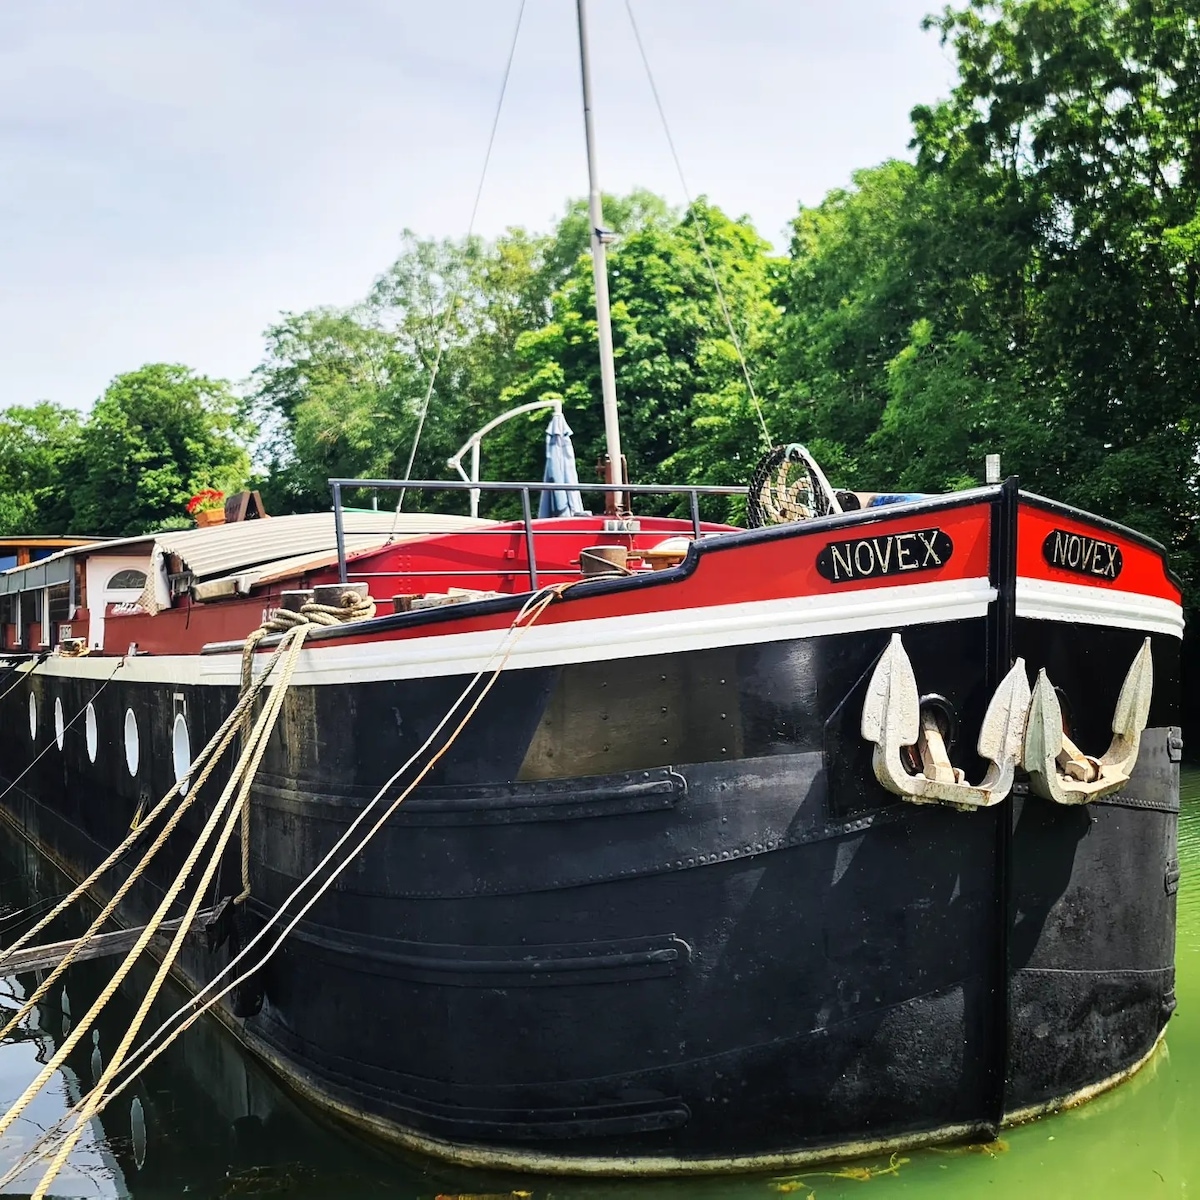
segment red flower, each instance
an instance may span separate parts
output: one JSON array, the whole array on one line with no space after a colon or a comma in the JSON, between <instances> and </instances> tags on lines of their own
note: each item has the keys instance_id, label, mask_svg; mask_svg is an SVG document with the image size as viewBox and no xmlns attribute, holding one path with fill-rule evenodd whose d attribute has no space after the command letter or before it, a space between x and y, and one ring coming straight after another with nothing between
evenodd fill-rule
<instances>
[{"instance_id":1,"label":"red flower","mask_svg":"<svg viewBox=\"0 0 1200 1200\"><path fill-rule=\"evenodd\" d=\"M186 507L189 514L194 515L200 512L210 511L223 507L225 497L223 491L207 488L198 492L187 501Z\"/></svg>"}]
</instances>

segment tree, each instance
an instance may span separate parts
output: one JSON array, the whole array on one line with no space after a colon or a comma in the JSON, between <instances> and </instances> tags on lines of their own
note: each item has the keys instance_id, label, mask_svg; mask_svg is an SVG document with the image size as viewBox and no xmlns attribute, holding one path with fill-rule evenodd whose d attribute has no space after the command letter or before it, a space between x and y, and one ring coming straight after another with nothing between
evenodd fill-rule
<instances>
[{"instance_id":1,"label":"tree","mask_svg":"<svg viewBox=\"0 0 1200 1200\"><path fill-rule=\"evenodd\" d=\"M1026 276L1032 319L1020 346L1056 434L1043 467L1061 496L1142 528L1166 543L1193 590L1200 574L1200 542L1196 529L1200 420L1196 401L1200 370L1200 139L1200 30L1190 7L1142 0L977 0L963 9L948 8L932 23L959 58L960 83L947 104L914 111L922 167L955 188L1006 196L1009 222L1020 222L1034 233Z\"/></svg>"},{"instance_id":2,"label":"tree","mask_svg":"<svg viewBox=\"0 0 1200 1200\"><path fill-rule=\"evenodd\" d=\"M791 259L781 299L786 311L779 355L781 405L792 411L794 427L842 465L842 480L857 486L938 490L978 476L983 454L992 450L1031 487L1131 524L1166 542L1193 595L1200 578L1200 542L1196 530L1200 421L1197 414L1200 253L1200 145L1193 134L1200 114L1200 32L1185 8L1130 0L976 0L931 21L959 60L959 83L948 102L914 110L916 165L893 163L855 176L855 188L834 193L795 220Z\"/></svg>"},{"instance_id":3,"label":"tree","mask_svg":"<svg viewBox=\"0 0 1200 1200\"><path fill-rule=\"evenodd\" d=\"M986 180L975 188L895 160L855 175L853 188L832 191L818 207L801 210L794 223L789 266L779 294L784 310L779 356L781 407L789 418L788 428L833 465L840 484L866 489L939 490L981 480L983 455L997 451L1010 469L1039 473L1045 433L1044 401L1031 386L1024 354L1032 295L1024 283L1030 254L1028 231L1006 211L1005 201Z\"/></svg>"},{"instance_id":4,"label":"tree","mask_svg":"<svg viewBox=\"0 0 1200 1200\"><path fill-rule=\"evenodd\" d=\"M527 373L518 346L550 324L555 296L569 278L589 272L587 203L573 202L551 235L538 235L514 227L490 244L479 238L428 240L405 230L398 258L379 276L364 303L352 309L288 314L267 332L267 357L254 374L256 411L266 434L259 450L271 471L262 488L273 511L290 511L327 504L327 479L335 475L403 477L419 424L421 430L411 477L443 477L447 459L474 431L512 405ZM541 431L523 423L505 428L487 442L486 461L490 477L513 478L541 477ZM677 218L659 197L639 190L626 197L606 197L606 218L612 228L629 233L670 226ZM408 507L462 507L462 495L407 493Z\"/></svg>"},{"instance_id":5,"label":"tree","mask_svg":"<svg viewBox=\"0 0 1200 1200\"><path fill-rule=\"evenodd\" d=\"M394 352L393 337L377 326L369 312L323 308L300 314L288 314L267 332L268 357L254 372L256 410L264 432L259 449L269 465L261 486L268 511L279 513L326 508L330 501L328 478L351 476L391 476L397 472L398 447L413 425L412 406L419 384L413 365Z\"/></svg>"},{"instance_id":6,"label":"tree","mask_svg":"<svg viewBox=\"0 0 1200 1200\"><path fill-rule=\"evenodd\" d=\"M13 406L0 413L0 535L62 534L70 524L71 506L66 465L74 459L80 432L80 417L75 411L47 402L27 407Z\"/></svg>"},{"instance_id":7,"label":"tree","mask_svg":"<svg viewBox=\"0 0 1200 1200\"><path fill-rule=\"evenodd\" d=\"M419 424L422 431L412 472L414 479L443 475L446 459L472 430L492 416L513 365L513 348L520 333L545 315L538 277L542 242L516 229L489 246L479 239L424 241L406 231L401 254L377 280L366 302L352 310L321 309L286 317L267 332L268 356L255 372L255 403L267 434L263 447L272 467L269 502L276 512L327 505L329 477L403 477ZM435 500L443 507L450 499L410 493L406 502L413 508Z\"/></svg>"},{"instance_id":8,"label":"tree","mask_svg":"<svg viewBox=\"0 0 1200 1200\"><path fill-rule=\"evenodd\" d=\"M116 377L94 406L79 437L70 470L72 511L71 532L117 535L144 533L162 522L179 517L188 498L203 486L234 492L244 485L250 468L245 444L249 430L228 384L204 377L181 365L152 364Z\"/></svg>"},{"instance_id":9,"label":"tree","mask_svg":"<svg viewBox=\"0 0 1200 1200\"><path fill-rule=\"evenodd\" d=\"M666 220L660 213L618 241L608 254L618 401L630 478L639 482L737 482L747 479L764 440L722 307L722 295L754 378L769 357L779 312L772 298L775 266L767 245L746 221L734 221L701 200L689 213ZM521 338L517 347L524 369L504 395L507 404L539 399L561 399L576 436L577 457L585 464L603 454L604 440L592 266L588 257L580 257L551 300L551 321ZM540 442L526 442L524 474L540 473ZM715 284L696 229L701 229L720 287ZM518 457L511 433L507 433L510 460ZM770 409L769 393L759 400Z\"/></svg>"}]
</instances>

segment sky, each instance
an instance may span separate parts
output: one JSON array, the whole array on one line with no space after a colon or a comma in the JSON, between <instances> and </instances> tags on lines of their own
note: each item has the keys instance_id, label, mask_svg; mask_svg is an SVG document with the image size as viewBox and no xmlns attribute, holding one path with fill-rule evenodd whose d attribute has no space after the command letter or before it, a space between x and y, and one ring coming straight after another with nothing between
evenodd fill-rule
<instances>
[{"instance_id":1,"label":"sky","mask_svg":"<svg viewBox=\"0 0 1200 1200\"><path fill-rule=\"evenodd\" d=\"M520 3L514 0L56 0L52 3L0 5L0 406L48 400L87 409L114 375L152 361L181 362L212 376L243 382L262 355L262 333L281 312L357 302L394 257L405 227L427 237L465 234ZM948 94L955 74L950 56L920 24L932 0L631 0L692 195L703 193L731 214L747 216L780 249L799 203L814 204L858 169L908 152L910 109ZM475 229L487 237L516 224L542 231L587 187L574 0L528 0ZM607 192L646 186L680 203L683 195L621 0L588 0L600 181Z\"/></svg>"}]
</instances>

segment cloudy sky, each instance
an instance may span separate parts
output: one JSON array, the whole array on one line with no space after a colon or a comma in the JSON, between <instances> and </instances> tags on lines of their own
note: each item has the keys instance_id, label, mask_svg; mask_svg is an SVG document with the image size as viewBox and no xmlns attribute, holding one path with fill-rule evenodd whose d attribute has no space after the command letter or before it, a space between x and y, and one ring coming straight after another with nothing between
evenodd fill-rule
<instances>
[{"instance_id":1,"label":"cloudy sky","mask_svg":"<svg viewBox=\"0 0 1200 1200\"><path fill-rule=\"evenodd\" d=\"M151 361L181 361L209 374L241 381L259 359L262 331L280 311L356 301L390 260L405 226L425 235L459 235L466 230L519 0L55 0L0 6L0 406L46 399L87 408L113 375ZM634 0L634 7L691 189L754 222L779 247L798 202L813 203L857 169L906 152L911 106L947 93L954 69L935 36L919 29L931 0ZM573 0L528 0L477 228L485 236L517 224L543 230L586 184ZM645 185L679 201L682 197L621 0L589 0L601 178L606 191Z\"/></svg>"}]
</instances>

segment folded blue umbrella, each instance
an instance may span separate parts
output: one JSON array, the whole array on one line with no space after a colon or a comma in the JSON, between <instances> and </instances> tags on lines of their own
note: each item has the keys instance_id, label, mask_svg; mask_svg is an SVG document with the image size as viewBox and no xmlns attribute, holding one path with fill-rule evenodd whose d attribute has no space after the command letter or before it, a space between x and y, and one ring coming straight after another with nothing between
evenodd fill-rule
<instances>
[{"instance_id":1,"label":"folded blue umbrella","mask_svg":"<svg viewBox=\"0 0 1200 1200\"><path fill-rule=\"evenodd\" d=\"M557 485L555 489L541 491L538 518L587 515L578 488L579 482L572 441L572 432L561 410L556 410L551 417L545 436L545 466L543 479L545 483Z\"/></svg>"}]
</instances>

